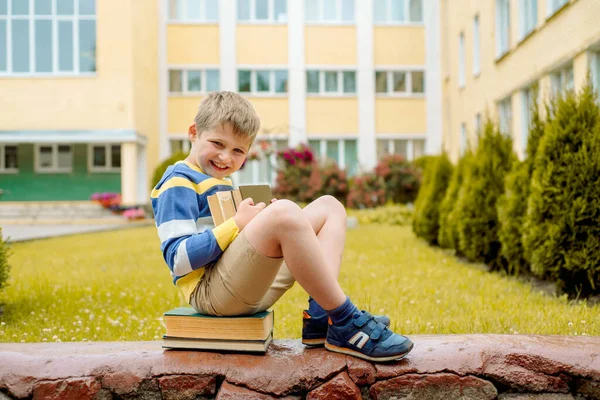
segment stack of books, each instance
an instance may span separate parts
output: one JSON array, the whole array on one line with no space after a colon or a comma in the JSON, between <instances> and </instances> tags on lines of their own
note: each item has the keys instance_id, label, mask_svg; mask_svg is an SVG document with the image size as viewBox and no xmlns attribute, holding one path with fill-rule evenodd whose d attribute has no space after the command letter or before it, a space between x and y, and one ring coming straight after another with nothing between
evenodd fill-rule
<instances>
[{"instance_id":1,"label":"stack of books","mask_svg":"<svg viewBox=\"0 0 600 400\"><path fill-rule=\"evenodd\" d=\"M207 197L208 202L212 218L215 226L217 226L235 215L240 203L245 199L251 197L255 205L263 201L268 207L272 198L272 193L269 185L244 185L236 189L228 191L219 191L212 195Z\"/></svg>"},{"instance_id":2,"label":"stack of books","mask_svg":"<svg viewBox=\"0 0 600 400\"><path fill-rule=\"evenodd\" d=\"M167 333L163 336L163 348L174 349L192 349L222 351L257 352L264 354L272 340L274 320L273 310L269 310L248 316L228 317L217 317L200 314L190 307L179 307L165 313L163 318Z\"/></svg>"}]
</instances>

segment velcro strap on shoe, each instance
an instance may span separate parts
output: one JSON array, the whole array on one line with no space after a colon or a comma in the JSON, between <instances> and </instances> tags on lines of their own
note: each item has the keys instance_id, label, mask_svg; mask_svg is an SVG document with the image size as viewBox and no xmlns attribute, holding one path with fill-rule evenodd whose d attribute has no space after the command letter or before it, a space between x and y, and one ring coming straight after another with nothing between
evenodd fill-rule
<instances>
[{"instance_id":1,"label":"velcro strap on shoe","mask_svg":"<svg viewBox=\"0 0 600 400\"><path fill-rule=\"evenodd\" d=\"M354 325L357 327L362 327L374 318L371 314L365 311L363 311L361 315L357 318L354 321Z\"/></svg>"},{"instance_id":2,"label":"velcro strap on shoe","mask_svg":"<svg viewBox=\"0 0 600 400\"><path fill-rule=\"evenodd\" d=\"M372 332L370 335L370 338L376 341L377 340L380 338L384 330L387 329L383 324L377 323Z\"/></svg>"}]
</instances>

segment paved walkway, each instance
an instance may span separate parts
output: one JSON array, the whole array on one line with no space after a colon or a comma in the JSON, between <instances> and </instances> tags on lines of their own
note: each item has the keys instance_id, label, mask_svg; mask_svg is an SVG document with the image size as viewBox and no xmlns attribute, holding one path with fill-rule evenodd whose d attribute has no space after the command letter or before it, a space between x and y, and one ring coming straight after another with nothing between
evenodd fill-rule
<instances>
[{"instance_id":1,"label":"paved walkway","mask_svg":"<svg viewBox=\"0 0 600 400\"><path fill-rule=\"evenodd\" d=\"M2 228L2 237L10 242L16 242L23 241L78 234L91 232L95 232L120 229L152 224L152 221L135 222L115 224L116 223L102 224L11 224L3 224L0 219L0 225Z\"/></svg>"}]
</instances>

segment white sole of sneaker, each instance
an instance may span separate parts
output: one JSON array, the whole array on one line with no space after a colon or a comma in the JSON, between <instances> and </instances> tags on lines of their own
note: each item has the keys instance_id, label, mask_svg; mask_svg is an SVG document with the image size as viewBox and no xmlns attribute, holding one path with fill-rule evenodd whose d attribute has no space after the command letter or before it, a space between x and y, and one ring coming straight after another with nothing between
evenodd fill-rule
<instances>
[{"instance_id":1,"label":"white sole of sneaker","mask_svg":"<svg viewBox=\"0 0 600 400\"><path fill-rule=\"evenodd\" d=\"M372 357L368 356L356 351L349 349L337 346L325 342L325 348L333 352L349 355L366 360L376 362L382 362L400 360L405 357L411 351L414 346L414 343L405 353L397 355L385 357Z\"/></svg>"}]
</instances>

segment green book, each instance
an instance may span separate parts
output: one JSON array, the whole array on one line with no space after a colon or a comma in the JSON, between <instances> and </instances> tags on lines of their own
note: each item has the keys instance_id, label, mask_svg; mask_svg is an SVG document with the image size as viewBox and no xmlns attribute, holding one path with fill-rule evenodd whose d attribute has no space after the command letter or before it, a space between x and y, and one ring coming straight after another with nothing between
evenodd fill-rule
<instances>
[{"instance_id":1,"label":"green book","mask_svg":"<svg viewBox=\"0 0 600 400\"><path fill-rule=\"evenodd\" d=\"M265 353L272 340L272 333L264 340L236 340L206 339L180 338L177 337L163 336L163 343L161 347L169 349L180 349L203 350L224 351L247 352Z\"/></svg>"},{"instance_id":2,"label":"green book","mask_svg":"<svg viewBox=\"0 0 600 400\"><path fill-rule=\"evenodd\" d=\"M269 310L251 315L244 316L224 317L206 315L198 313L191 307L179 307L164 313L163 318L166 329L166 336L180 338L209 339L236 340L245 340L249 341L256 340L265 341L273 330L274 320L274 315L273 310Z\"/></svg>"}]
</instances>

